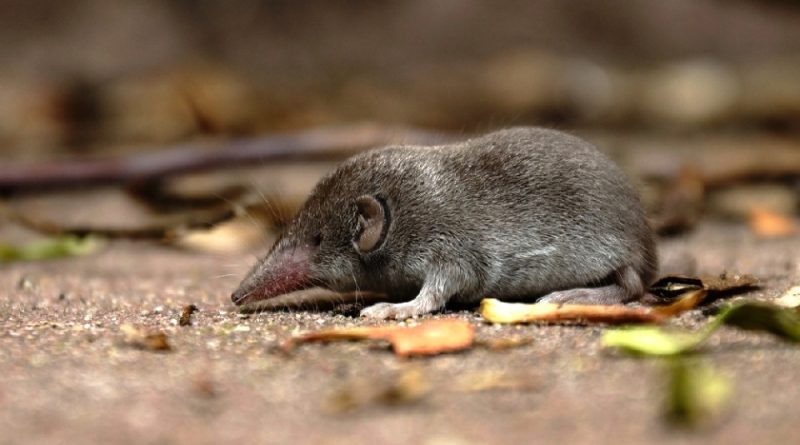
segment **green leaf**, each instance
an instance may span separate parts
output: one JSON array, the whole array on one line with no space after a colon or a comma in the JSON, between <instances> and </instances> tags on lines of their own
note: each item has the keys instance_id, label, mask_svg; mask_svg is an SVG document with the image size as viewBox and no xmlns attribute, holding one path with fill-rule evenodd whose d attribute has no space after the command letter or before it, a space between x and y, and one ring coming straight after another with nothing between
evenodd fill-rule
<instances>
[{"instance_id":1,"label":"green leaf","mask_svg":"<svg viewBox=\"0 0 800 445\"><path fill-rule=\"evenodd\" d=\"M670 331L655 327L634 327L606 330L602 338L602 344L607 347L616 347L632 355L649 356L670 356L682 354L695 349L722 325L743 329L767 332L791 342L800 342L800 316L794 308L787 308L764 302L744 302L724 308L713 322L700 332Z\"/></svg>"},{"instance_id":2,"label":"green leaf","mask_svg":"<svg viewBox=\"0 0 800 445\"><path fill-rule=\"evenodd\" d=\"M678 357L669 361L668 365L669 381L666 400L665 413L668 420L682 426L692 427L710 420L722 410L730 398L732 391L731 385L728 379L717 372L709 365L694 360Z\"/></svg>"},{"instance_id":3,"label":"green leaf","mask_svg":"<svg viewBox=\"0 0 800 445\"><path fill-rule=\"evenodd\" d=\"M782 339L793 342L800 342L800 315L792 308L787 308L764 302L745 302L725 308L717 317L714 324L724 324L742 329L768 332Z\"/></svg>"},{"instance_id":4,"label":"green leaf","mask_svg":"<svg viewBox=\"0 0 800 445\"><path fill-rule=\"evenodd\" d=\"M63 237L52 238L34 242L21 246L17 246L6 244L0 244L0 262L25 261L34 261L69 256L84 255L93 252L98 248L100 244L99 240L90 237L80 238L73 236L61 236Z\"/></svg>"},{"instance_id":5,"label":"green leaf","mask_svg":"<svg viewBox=\"0 0 800 445\"><path fill-rule=\"evenodd\" d=\"M670 356L684 353L697 347L707 337L708 333L671 332L656 327L647 326L643 327L633 327L608 330L603 333L602 344L606 347L615 347L633 355L656 356Z\"/></svg>"}]
</instances>

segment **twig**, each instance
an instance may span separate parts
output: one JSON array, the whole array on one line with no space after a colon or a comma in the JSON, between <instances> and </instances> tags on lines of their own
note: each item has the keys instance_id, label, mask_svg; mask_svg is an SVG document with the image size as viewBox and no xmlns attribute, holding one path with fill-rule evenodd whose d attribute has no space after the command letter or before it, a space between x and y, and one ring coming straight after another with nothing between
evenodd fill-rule
<instances>
[{"instance_id":1,"label":"twig","mask_svg":"<svg viewBox=\"0 0 800 445\"><path fill-rule=\"evenodd\" d=\"M107 184L122 184L148 180L184 173L217 169L233 166L296 160L322 160L342 157L367 148L395 143L424 144L443 142L450 139L441 134L413 129L366 124L314 129L300 133L270 135L256 138L214 143L194 143L179 145L167 150L141 153L117 158L76 160L22 165L0 165L0 193L43 190L76 185L85 186Z\"/></svg>"}]
</instances>

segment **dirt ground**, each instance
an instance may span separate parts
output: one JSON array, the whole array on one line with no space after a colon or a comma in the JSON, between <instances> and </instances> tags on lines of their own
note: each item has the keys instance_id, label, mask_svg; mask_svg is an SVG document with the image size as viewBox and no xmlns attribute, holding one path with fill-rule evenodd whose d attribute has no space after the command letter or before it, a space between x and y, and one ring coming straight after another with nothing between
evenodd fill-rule
<instances>
[{"instance_id":1,"label":"dirt ground","mask_svg":"<svg viewBox=\"0 0 800 445\"><path fill-rule=\"evenodd\" d=\"M358 342L304 345L288 356L275 347L292 332L323 327L361 325L354 305L348 303L326 311L287 311L242 315L229 302L229 293L255 257L233 257L187 252L150 244L118 242L91 256L3 266L0 283L0 444L115 443L162 444L241 443L417 443L426 444L519 443L794 443L799 439L793 414L800 403L800 389L795 380L800 363L800 349L764 335L724 329L704 347L708 359L734 382L733 402L719 421L698 431L681 431L663 422L664 369L659 361L632 359L602 349L599 340L603 326L492 326L470 311L449 312L431 317L460 317L476 325L478 338L530 338L532 343L508 350L475 349L462 353L428 358L398 359L385 346ZM760 276L765 287L744 296L772 299L800 281L800 265L795 261L800 239L765 241L755 239L744 226L707 222L687 236L661 241L662 272L745 272ZM134 348L125 342L124 324L165 331L173 350L164 353ZM695 327L706 320L701 310L682 314L677 324ZM182 306L197 304L192 326L178 326ZM396 396L398 382L411 376L419 394ZM511 387L481 388L480 382L500 375Z\"/></svg>"}]
</instances>

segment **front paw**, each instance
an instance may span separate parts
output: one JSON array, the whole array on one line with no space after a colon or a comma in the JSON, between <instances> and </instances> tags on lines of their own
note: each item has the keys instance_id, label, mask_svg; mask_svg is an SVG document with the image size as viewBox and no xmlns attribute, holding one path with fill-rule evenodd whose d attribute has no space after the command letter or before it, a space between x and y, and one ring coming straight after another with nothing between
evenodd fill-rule
<instances>
[{"instance_id":1,"label":"front paw","mask_svg":"<svg viewBox=\"0 0 800 445\"><path fill-rule=\"evenodd\" d=\"M360 316L363 317L375 319L391 319L402 320L426 313L416 305L410 302L397 304L385 303L379 303L366 308L360 312Z\"/></svg>"}]
</instances>

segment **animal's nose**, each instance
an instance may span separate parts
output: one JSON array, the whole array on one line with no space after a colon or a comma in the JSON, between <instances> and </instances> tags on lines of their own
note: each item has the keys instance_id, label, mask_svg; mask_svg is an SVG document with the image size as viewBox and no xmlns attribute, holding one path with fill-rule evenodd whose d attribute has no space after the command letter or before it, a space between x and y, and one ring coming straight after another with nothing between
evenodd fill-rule
<instances>
[{"instance_id":1,"label":"animal's nose","mask_svg":"<svg viewBox=\"0 0 800 445\"><path fill-rule=\"evenodd\" d=\"M248 293L244 289L240 288L239 288L231 294L231 300L234 304L238 305L242 304L243 301L246 297Z\"/></svg>"}]
</instances>

